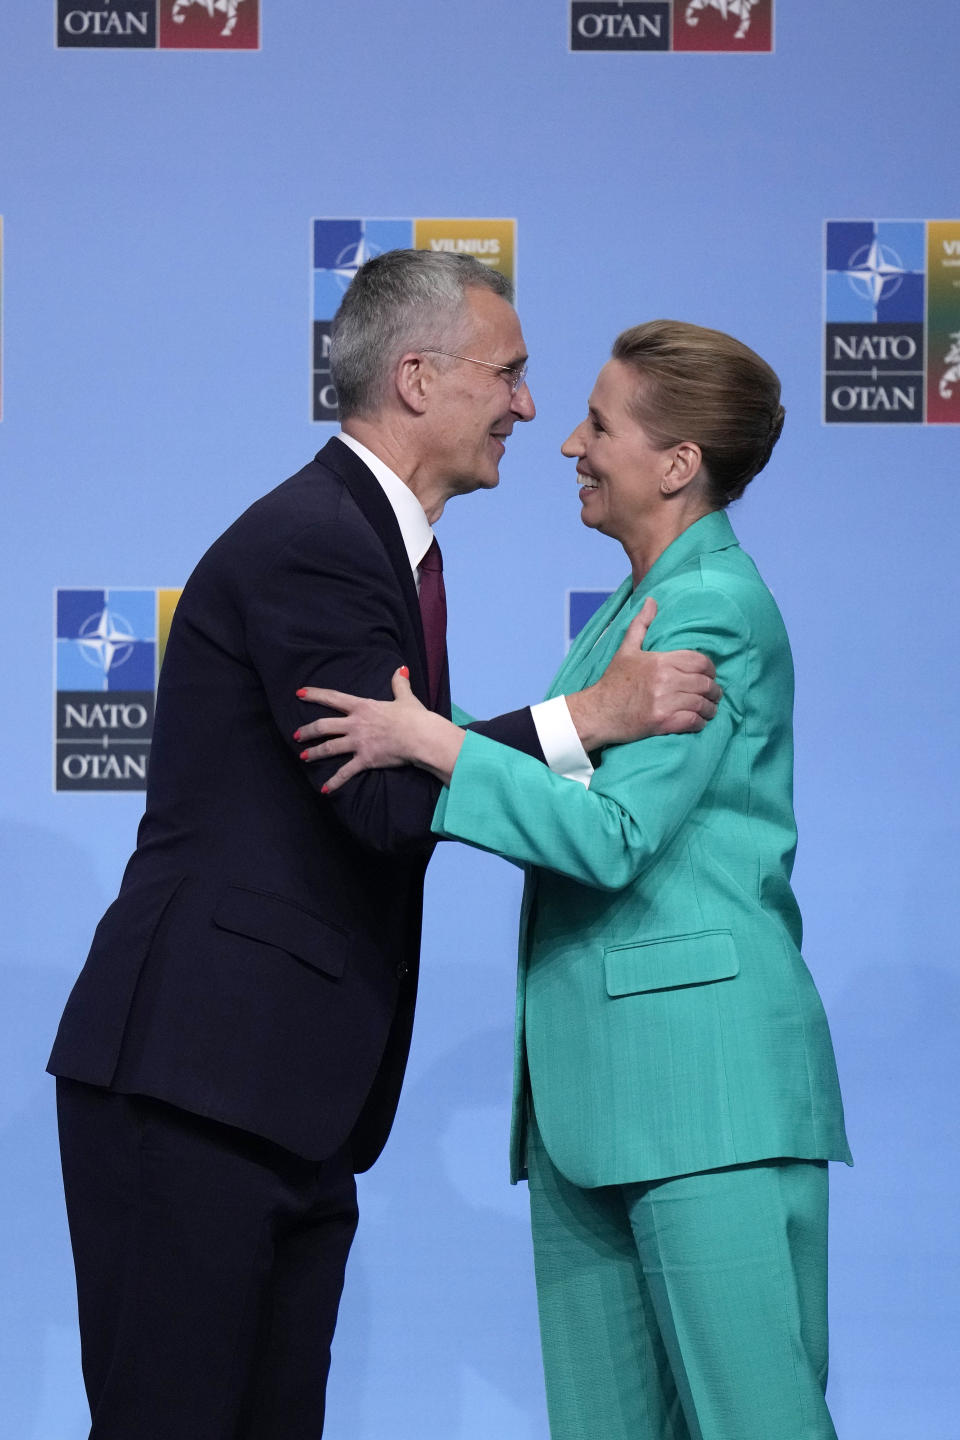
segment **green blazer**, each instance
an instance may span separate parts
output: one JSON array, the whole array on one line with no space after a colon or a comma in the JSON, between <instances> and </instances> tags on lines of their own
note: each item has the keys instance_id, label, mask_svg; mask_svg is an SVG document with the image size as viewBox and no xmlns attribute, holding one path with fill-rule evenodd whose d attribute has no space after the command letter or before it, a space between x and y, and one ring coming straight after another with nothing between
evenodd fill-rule
<instances>
[{"instance_id":1,"label":"green blazer","mask_svg":"<svg viewBox=\"0 0 960 1440\"><path fill-rule=\"evenodd\" d=\"M691 526L663 553L634 594L629 577L578 636L548 693L575 692L599 678L647 594L659 602L647 649L695 648L713 657L724 693L717 716L702 732L612 746L596 757L590 788L555 775L535 759L468 732L449 787L443 791L433 820L436 833L503 855L528 868L521 919L511 1170L514 1181L524 1173L524 1126L530 1092L547 1152L559 1170L581 1187L634 1182L776 1157L850 1160L832 1044L821 1001L800 953L801 921L789 882L797 838L792 806L792 659L779 610L723 513L714 511Z\"/></svg>"}]
</instances>

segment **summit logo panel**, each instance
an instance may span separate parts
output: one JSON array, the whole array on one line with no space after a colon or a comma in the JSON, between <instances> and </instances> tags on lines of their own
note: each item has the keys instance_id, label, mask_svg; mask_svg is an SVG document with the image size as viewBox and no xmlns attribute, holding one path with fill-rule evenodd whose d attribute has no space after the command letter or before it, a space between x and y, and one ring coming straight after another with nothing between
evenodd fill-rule
<instances>
[{"instance_id":1,"label":"summit logo panel","mask_svg":"<svg viewBox=\"0 0 960 1440\"><path fill-rule=\"evenodd\" d=\"M569 48L574 51L667 51L711 53L772 53L774 0L571 0Z\"/></svg>"},{"instance_id":2,"label":"summit logo panel","mask_svg":"<svg viewBox=\"0 0 960 1440\"><path fill-rule=\"evenodd\" d=\"M824 414L825 423L960 424L960 221L858 221L827 221L825 268Z\"/></svg>"},{"instance_id":3,"label":"summit logo panel","mask_svg":"<svg viewBox=\"0 0 960 1440\"><path fill-rule=\"evenodd\" d=\"M54 653L55 689L54 787L58 791L128 791L145 789L154 718L157 681L180 589L59 588L55 595Z\"/></svg>"},{"instance_id":4,"label":"summit logo panel","mask_svg":"<svg viewBox=\"0 0 960 1440\"><path fill-rule=\"evenodd\" d=\"M398 219L322 218L312 220L312 420L336 422L338 414L337 397L331 380L329 359L332 319L357 269L367 260L388 250L410 248L471 255L483 264L504 274L512 284L516 284L516 220L501 218Z\"/></svg>"},{"instance_id":5,"label":"summit logo panel","mask_svg":"<svg viewBox=\"0 0 960 1440\"><path fill-rule=\"evenodd\" d=\"M256 50L260 48L260 0L99 0L85 4L72 0L57 0L56 44L58 48L133 48L199 50Z\"/></svg>"}]
</instances>

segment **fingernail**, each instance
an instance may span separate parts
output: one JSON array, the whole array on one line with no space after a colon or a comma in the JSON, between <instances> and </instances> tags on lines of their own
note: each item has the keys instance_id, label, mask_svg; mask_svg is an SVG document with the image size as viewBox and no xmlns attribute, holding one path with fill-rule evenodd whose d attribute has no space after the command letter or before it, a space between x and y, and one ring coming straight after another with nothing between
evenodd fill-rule
<instances>
[{"instance_id":1,"label":"fingernail","mask_svg":"<svg viewBox=\"0 0 960 1440\"><path fill-rule=\"evenodd\" d=\"M299 758L302 760L306 760L310 759L308 750L303 750L300 754Z\"/></svg>"},{"instance_id":2,"label":"fingernail","mask_svg":"<svg viewBox=\"0 0 960 1440\"><path fill-rule=\"evenodd\" d=\"M293 732L293 738L298 741L300 740L301 732L299 728Z\"/></svg>"},{"instance_id":3,"label":"fingernail","mask_svg":"<svg viewBox=\"0 0 960 1440\"><path fill-rule=\"evenodd\" d=\"M297 698L303 698L306 693L306 688L301 688L296 691Z\"/></svg>"},{"instance_id":4,"label":"fingernail","mask_svg":"<svg viewBox=\"0 0 960 1440\"><path fill-rule=\"evenodd\" d=\"M402 666L398 672L405 678L409 679L409 670L407 666Z\"/></svg>"},{"instance_id":5,"label":"fingernail","mask_svg":"<svg viewBox=\"0 0 960 1440\"><path fill-rule=\"evenodd\" d=\"M329 793L329 787L326 783L321 788L321 793L325 795Z\"/></svg>"}]
</instances>

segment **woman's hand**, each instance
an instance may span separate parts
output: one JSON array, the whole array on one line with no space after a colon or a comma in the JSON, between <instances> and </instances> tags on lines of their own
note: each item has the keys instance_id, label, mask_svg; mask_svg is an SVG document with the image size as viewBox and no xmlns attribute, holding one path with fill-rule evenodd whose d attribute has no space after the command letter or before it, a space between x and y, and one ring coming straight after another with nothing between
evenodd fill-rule
<instances>
[{"instance_id":1,"label":"woman's hand","mask_svg":"<svg viewBox=\"0 0 960 1440\"><path fill-rule=\"evenodd\" d=\"M463 740L463 731L441 716L423 706L411 690L408 670L403 666L392 676L393 701L380 701L316 687L306 687L297 692L298 698L343 712L340 716L322 718L301 726L293 737L300 741L316 741L301 752L300 760L311 761L345 755L351 756L323 785L322 793L332 793L357 774L367 770L415 764L448 783Z\"/></svg>"}]
</instances>

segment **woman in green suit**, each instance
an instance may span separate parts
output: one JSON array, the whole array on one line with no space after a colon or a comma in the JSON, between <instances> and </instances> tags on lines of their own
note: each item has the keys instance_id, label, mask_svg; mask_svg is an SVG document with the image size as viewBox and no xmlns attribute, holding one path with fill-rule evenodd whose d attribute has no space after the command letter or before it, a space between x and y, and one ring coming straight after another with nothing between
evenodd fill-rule
<instances>
[{"instance_id":1,"label":"woman in green suit","mask_svg":"<svg viewBox=\"0 0 960 1440\"><path fill-rule=\"evenodd\" d=\"M726 334L661 320L622 333L591 394L588 415L562 447L577 462L583 523L621 542L632 572L577 638L550 691L552 697L584 690L603 673L633 617L656 610L646 648L699 650L712 656L724 694L716 717L700 732L615 745L591 756L585 785L422 709L398 676L393 705L311 691L311 697L348 712L301 731L323 743L308 754L354 753L335 785L363 766L413 762L445 781L433 824L437 833L498 853L528 867L521 924L512 1154L513 1178L528 1176L551 1436L563 1440L836 1440L825 1399L827 1160L850 1160L830 1034L818 994L800 953L801 925L790 882L796 839L792 802L792 661L779 610L749 557L739 547L725 511L768 460L783 423L778 377L755 353Z\"/></svg>"}]
</instances>

